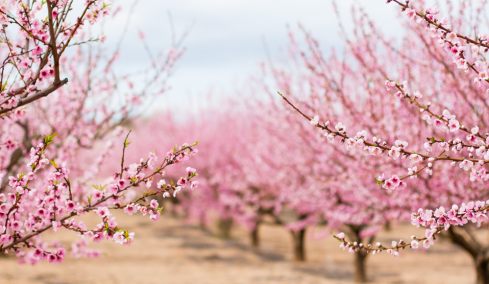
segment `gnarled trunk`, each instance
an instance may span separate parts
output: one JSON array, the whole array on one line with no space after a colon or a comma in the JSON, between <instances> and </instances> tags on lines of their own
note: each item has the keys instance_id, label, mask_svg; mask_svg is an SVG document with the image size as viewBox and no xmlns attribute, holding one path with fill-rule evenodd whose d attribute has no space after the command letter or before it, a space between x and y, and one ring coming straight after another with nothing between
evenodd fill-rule
<instances>
[{"instance_id":1,"label":"gnarled trunk","mask_svg":"<svg viewBox=\"0 0 489 284\"><path fill-rule=\"evenodd\" d=\"M306 257L305 256L305 234L306 230L305 228L297 231L291 231L292 239L293 239L294 259L296 261L305 261Z\"/></svg>"},{"instance_id":2,"label":"gnarled trunk","mask_svg":"<svg viewBox=\"0 0 489 284\"><path fill-rule=\"evenodd\" d=\"M460 247L470 254L474 261L476 272L476 284L489 284L489 248L481 245L478 241L466 227L459 228L455 229L453 226L448 229L448 236L452 242Z\"/></svg>"},{"instance_id":3,"label":"gnarled trunk","mask_svg":"<svg viewBox=\"0 0 489 284\"><path fill-rule=\"evenodd\" d=\"M476 271L477 281L476 283L479 284L489 284L489 260L487 259L482 259L480 260L475 260Z\"/></svg>"}]
</instances>

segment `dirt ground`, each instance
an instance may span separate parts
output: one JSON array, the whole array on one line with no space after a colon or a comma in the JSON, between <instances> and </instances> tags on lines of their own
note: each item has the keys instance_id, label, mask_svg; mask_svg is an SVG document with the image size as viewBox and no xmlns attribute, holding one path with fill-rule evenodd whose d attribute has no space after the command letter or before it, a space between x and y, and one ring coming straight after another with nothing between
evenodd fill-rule
<instances>
[{"instance_id":1,"label":"dirt ground","mask_svg":"<svg viewBox=\"0 0 489 284\"><path fill-rule=\"evenodd\" d=\"M136 233L136 241L130 248L107 242L92 245L103 250L104 255L97 259L76 259L69 257L61 264L55 265L43 262L35 266L19 265L14 257L0 258L0 284L32 284L131 283L159 284L210 283L214 284L227 283L352 283L352 255L339 249L338 242L331 237L317 240L310 234L306 241L307 259L305 263L292 262L291 237L283 228L263 225L260 232L261 244L260 249L252 249L248 244L248 235L244 229L237 227L232 232L233 238L225 240L216 237L210 232L203 231L196 226L183 225L181 221L164 214L159 222L151 222L148 217L132 216L119 224ZM475 283L475 276L469 256L459 249L441 239L434 247L425 252L407 250L402 252L399 258L385 254L370 256L367 261L367 270L368 278L371 283ZM387 244L392 240L407 239L414 233L423 234L410 225L398 225L390 232L381 232L378 240ZM71 232L62 231L56 236L68 245L74 237Z\"/></svg>"}]
</instances>

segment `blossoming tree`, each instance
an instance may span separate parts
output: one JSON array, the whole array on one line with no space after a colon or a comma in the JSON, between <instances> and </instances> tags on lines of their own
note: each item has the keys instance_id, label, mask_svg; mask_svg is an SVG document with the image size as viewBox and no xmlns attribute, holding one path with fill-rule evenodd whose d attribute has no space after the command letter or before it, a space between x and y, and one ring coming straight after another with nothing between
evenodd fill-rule
<instances>
[{"instance_id":1,"label":"blossoming tree","mask_svg":"<svg viewBox=\"0 0 489 284\"><path fill-rule=\"evenodd\" d=\"M149 156L127 166L124 156L126 148L130 143L127 139L120 139L123 144L122 159L119 169L114 168L105 185L93 186L98 167L103 164L107 151L93 158L95 162L82 159L90 148L100 149L96 142L103 139L107 142L115 138L109 135L114 132L121 133L118 127L128 120L137 109L131 105L163 92L162 86L174 63L182 53L175 47L166 55L154 60L148 71L148 82L139 90L134 89L129 77L114 72L113 64L118 55L117 51L106 60L102 51L93 52L76 46L97 40L87 39L83 28L87 24L93 24L110 14L109 5L101 1L88 1L79 9L73 1L19 1L13 0L0 4L0 12L2 49L0 55L3 59L0 78L1 91L0 110L3 132L1 136L0 165L4 179L0 196L0 247L4 253L15 252L21 262L35 263L42 260L58 263L65 259L66 249L61 246L52 247L42 240L42 235L51 230L68 229L82 238L72 245L73 256L97 256L99 252L86 248L88 240L99 241L106 239L129 246L134 238L134 233L122 230L109 210L122 209L130 215L138 211L154 220L158 220L161 208L155 200L150 202L149 197L181 190L197 175L193 168L188 167L186 174L174 183L166 184L159 179L157 191L144 192L137 198L131 188L144 185L149 187L153 180L163 175L168 166L182 162L195 154L194 144L173 147L162 160L152 151ZM100 217L100 223L94 228L89 228L75 217L92 212ZM119 89L131 89L126 95L118 94ZM98 40L103 41L106 36L101 36Z\"/></svg>"},{"instance_id":2,"label":"blossoming tree","mask_svg":"<svg viewBox=\"0 0 489 284\"><path fill-rule=\"evenodd\" d=\"M452 17L451 26L436 7L424 8L412 2L389 1L397 4L410 21L405 25L408 32L399 48L383 35L362 11L354 20L357 24L354 41L346 39L347 49L345 58L338 58L334 55L326 60L311 37L306 35L309 51L301 54L310 79L305 81L311 96L307 98L299 96L289 83L282 87L284 101L322 131L326 140L336 146L338 142L346 149L330 148L343 154L346 159L352 156L351 166L377 164L367 172L355 171L352 176L356 183L365 183L368 178L384 192L382 200L375 200L372 195L366 198L388 205L377 212L398 212L398 218L402 220L407 210L411 210L412 224L428 228L424 237L413 236L411 241L396 241L388 246L378 243L374 245L347 241L343 233L336 235L343 248L348 248L351 252L376 253L384 251L397 256L403 248L418 248L420 241L426 249L436 242L436 235L447 229L450 239L470 253L476 266L478 283L488 283L489 279L485 247L474 237L470 223L480 225L487 220L487 191L483 189L486 181L487 136L482 130L487 124L486 113L487 65L482 56L488 51L488 35L472 34L472 27L477 25L484 10L484 3L460 3L459 17ZM348 134L350 127L358 128L356 135ZM373 182L374 171L381 175ZM351 207L362 206L358 199ZM450 3L447 7L450 14L454 8ZM327 117L328 121L320 121L319 117ZM468 11L473 11L472 18L467 16ZM320 114L308 117L308 112Z\"/></svg>"}]
</instances>

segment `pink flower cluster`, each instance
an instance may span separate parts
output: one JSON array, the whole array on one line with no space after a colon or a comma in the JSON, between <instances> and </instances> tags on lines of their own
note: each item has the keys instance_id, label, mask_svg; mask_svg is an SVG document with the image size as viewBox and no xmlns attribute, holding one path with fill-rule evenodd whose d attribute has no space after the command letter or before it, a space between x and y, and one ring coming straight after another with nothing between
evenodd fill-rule
<instances>
[{"instance_id":1,"label":"pink flower cluster","mask_svg":"<svg viewBox=\"0 0 489 284\"><path fill-rule=\"evenodd\" d=\"M414 238L409 242L399 241L389 247L362 244L359 232L355 231L357 238L350 242L344 241L344 234L336 237L342 241L342 247L353 252L365 249L377 253L384 250L396 256L402 248L434 245L439 228L457 225L463 226L473 222L479 224L487 219L485 205L479 201L467 206L467 200L487 199L486 183L489 178L487 171L489 160L489 134L478 128L489 125L485 116L489 108L485 102L486 92L479 89L487 80L487 65L483 57L489 49L488 35L467 36L452 29L461 30L468 21L460 15L450 27L437 6L419 10L418 3L390 1L400 5L408 18L407 32L401 45L396 45L383 35L362 10L355 29L359 38L345 40L345 52L342 58L334 54L329 57L323 56L317 42L304 30L307 46L306 51L292 39L291 48L298 54L292 60L302 60L307 71L289 71L271 67L279 89L287 90L287 96L281 95L286 105L309 121L314 130L302 130L304 142L317 156L306 161L312 164L310 176L322 182L315 194L324 194L336 202L324 212L329 224L335 222L336 228L357 226L370 228L382 225L387 220L408 220L415 208L438 208L430 219L426 211L415 213L420 219L419 225L428 227L424 238ZM466 203L452 210L449 216L440 205L458 204ZM316 148L316 144L325 141L338 144L324 149ZM390 73L410 81L386 79ZM305 150L297 146L297 151L305 161ZM373 176L379 176L375 179L378 189L372 188ZM318 141L317 129L325 139ZM282 121L291 121L287 112ZM294 95L291 90L300 90L301 95ZM299 158L295 164L305 166ZM321 168L328 168L329 172L322 173ZM327 117L329 121L322 122L321 117ZM302 111L307 109L313 116ZM452 10L453 4L446 4ZM304 98L304 92L310 97Z\"/></svg>"},{"instance_id":2,"label":"pink flower cluster","mask_svg":"<svg viewBox=\"0 0 489 284\"><path fill-rule=\"evenodd\" d=\"M151 219L157 221L161 211L156 200L150 200L149 205L145 205L149 197L179 188L173 185L162 187L160 191L145 193L139 198L123 206L125 199L124 194L130 188L146 184L156 175L162 175L165 168L170 165L183 161L182 156L187 157L194 155L197 151L193 146L185 145L168 153L162 163L155 169L158 158L155 153L150 153L149 158L143 159L137 164L135 173L132 172L131 166L125 168L121 165L122 171L115 175L115 183L101 186L95 186L95 192L86 200L75 201L72 185L69 178L70 171L65 162L58 166L55 161L48 161L44 154L45 150L53 141L55 135L45 136L45 141L36 147L31 149L31 158L28 165L32 172L9 177L9 186L15 189L15 193L0 194L0 220L4 225L0 225L0 248L4 251L13 250L25 262L33 263L45 259L52 263L59 263L64 259L65 249L59 246L55 251L48 250L46 245L38 240L36 244L31 242L32 238L51 228L56 232L63 228L69 230L77 232L78 236L98 242L104 239L110 240L124 245L130 245L134 239L134 234L120 228L111 213L110 209L123 209L127 214L131 215L139 211L144 215L149 214ZM54 168L46 177L44 185L45 190L39 191L29 185L31 181L35 179L39 170L49 162ZM92 211L97 214L103 220L92 231L81 221L77 221L73 217L82 215ZM89 256L95 256L100 254L93 251L82 249L83 245L76 245L75 255L85 254ZM188 167L186 182L197 176L196 170ZM35 250L28 253L22 248ZM150 173L143 173L149 169Z\"/></svg>"}]
</instances>

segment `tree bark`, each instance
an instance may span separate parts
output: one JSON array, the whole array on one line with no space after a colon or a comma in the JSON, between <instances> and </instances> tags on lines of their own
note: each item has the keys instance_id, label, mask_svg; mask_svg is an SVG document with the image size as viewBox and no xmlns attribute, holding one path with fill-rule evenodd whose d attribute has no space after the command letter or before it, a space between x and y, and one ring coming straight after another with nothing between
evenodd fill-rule
<instances>
[{"instance_id":1,"label":"tree bark","mask_svg":"<svg viewBox=\"0 0 489 284\"><path fill-rule=\"evenodd\" d=\"M355 258L354 269L355 267L354 276L354 281L358 283L362 283L366 282L366 261L367 254L365 251L361 250L361 251L355 253Z\"/></svg>"},{"instance_id":2,"label":"tree bark","mask_svg":"<svg viewBox=\"0 0 489 284\"><path fill-rule=\"evenodd\" d=\"M487 259L483 259L477 260L476 258L475 262L476 270L476 277L477 275L476 282L478 284L489 284L489 260Z\"/></svg>"},{"instance_id":3,"label":"tree bark","mask_svg":"<svg viewBox=\"0 0 489 284\"><path fill-rule=\"evenodd\" d=\"M450 227L448 231L448 236L452 242L460 247L470 254L474 261L476 272L476 284L489 284L489 257L488 253L489 248L482 246L475 238L468 229L465 228L456 230L454 227Z\"/></svg>"},{"instance_id":4,"label":"tree bark","mask_svg":"<svg viewBox=\"0 0 489 284\"><path fill-rule=\"evenodd\" d=\"M291 231L292 236L293 240L294 252L294 260L297 261L301 261L301 262L306 260L305 251L305 234L306 230L305 228L298 231Z\"/></svg>"},{"instance_id":5,"label":"tree bark","mask_svg":"<svg viewBox=\"0 0 489 284\"><path fill-rule=\"evenodd\" d=\"M232 228L233 223L233 219L231 218L227 218L229 219L219 219L218 226L219 233L219 237L224 238L226 239L231 237L230 233Z\"/></svg>"},{"instance_id":6,"label":"tree bark","mask_svg":"<svg viewBox=\"0 0 489 284\"><path fill-rule=\"evenodd\" d=\"M367 282L366 275L366 261L368 254L363 249L358 252L354 253L355 257L354 264L354 281L357 283L362 283ZM363 242L360 236L361 229L365 226L357 225L346 225L350 230L349 234L352 241L359 243ZM368 243L373 242L374 237L372 236Z\"/></svg>"},{"instance_id":7,"label":"tree bark","mask_svg":"<svg viewBox=\"0 0 489 284\"><path fill-rule=\"evenodd\" d=\"M250 238L251 246L255 248L259 247L259 224L258 222L255 226L255 227L250 233Z\"/></svg>"}]
</instances>

